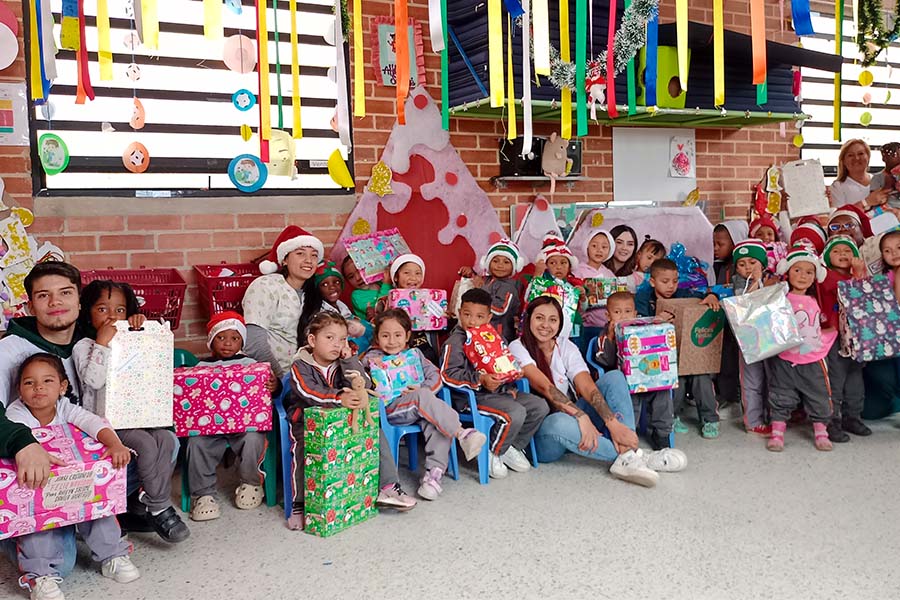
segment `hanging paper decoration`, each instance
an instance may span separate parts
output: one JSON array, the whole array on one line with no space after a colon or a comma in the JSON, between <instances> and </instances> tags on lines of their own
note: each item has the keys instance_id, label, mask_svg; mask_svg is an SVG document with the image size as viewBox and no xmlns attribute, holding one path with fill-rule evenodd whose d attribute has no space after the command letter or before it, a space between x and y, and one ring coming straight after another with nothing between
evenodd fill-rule
<instances>
[{"instance_id":1,"label":"hanging paper decoration","mask_svg":"<svg viewBox=\"0 0 900 600\"><path fill-rule=\"evenodd\" d=\"M79 24L79 0L63 0L61 9L60 28L60 46L64 49L76 51L80 49Z\"/></svg>"},{"instance_id":2,"label":"hanging paper decoration","mask_svg":"<svg viewBox=\"0 0 900 600\"><path fill-rule=\"evenodd\" d=\"M502 39L501 0L488 0L488 30L489 80L490 106L496 108L502 107L504 103L503 44ZM398 57L398 69L399 67L399 55Z\"/></svg>"},{"instance_id":3,"label":"hanging paper decoration","mask_svg":"<svg viewBox=\"0 0 900 600\"><path fill-rule=\"evenodd\" d=\"M811 20L809 0L791 0L792 19L795 32L799 36L805 36L814 35L814 31ZM853 0L855 5L857 0Z\"/></svg>"},{"instance_id":4,"label":"hanging paper decoration","mask_svg":"<svg viewBox=\"0 0 900 600\"><path fill-rule=\"evenodd\" d=\"M63 140L55 134L50 133L46 133L41 135L38 141L39 156L44 172L48 175L55 175L65 170L68 165L70 157L67 146Z\"/></svg>"},{"instance_id":5,"label":"hanging paper decoration","mask_svg":"<svg viewBox=\"0 0 900 600\"><path fill-rule=\"evenodd\" d=\"M637 113L636 96L636 75L634 57L627 64L626 70L627 80L627 90L628 112L629 115L634 115ZM625 0L625 8L627 9L633 0Z\"/></svg>"},{"instance_id":6,"label":"hanging paper decoration","mask_svg":"<svg viewBox=\"0 0 900 600\"><path fill-rule=\"evenodd\" d=\"M512 35L512 22L509 15L507 18L507 42L506 46L507 54L507 113L508 117L507 132L507 140L514 140L517 136L517 121L515 101L515 82L513 68ZM531 84L523 80L523 87Z\"/></svg>"},{"instance_id":7,"label":"hanging paper decoration","mask_svg":"<svg viewBox=\"0 0 900 600\"><path fill-rule=\"evenodd\" d=\"M441 42L443 46L440 52L441 64L441 99L442 127L445 131L449 131L449 58L448 49L444 41L447 37L448 28L447 17L447 0L440 0L442 40ZM530 88L530 85L524 85L522 90ZM528 79L523 79L523 81L528 81ZM433 37L431 42L434 43Z\"/></svg>"},{"instance_id":8,"label":"hanging paper decoration","mask_svg":"<svg viewBox=\"0 0 900 600\"><path fill-rule=\"evenodd\" d=\"M442 4L442 0L428 0L429 20L429 28L432 50L436 54L444 51L446 47L443 22L444 24L445 10Z\"/></svg>"},{"instance_id":9,"label":"hanging paper decoration","mask_svg":"<svg viewBox=\"0 0 900 600\"><path fill-rule=\"evenodd\" d=\"M533 8L533 44L535 75L551 76L551 62L548 0L533 0L532 6ZM529 37L526 31L525 38Z\"/></svg>"},{"instance_id":10,"label":"hanging paper decoration","mask_svg":"<svg viewBox=\"0 0 900 600\"><path fill-rule=\"evenodd\" d=\"M130 121L130 125L133 129L138 130L142 129L145 125L146 116L144 107L140 100L136 96L133 99L133 112Z\"/></svg>"},{"instance_id":11,"label":"hanging paper decoration","mask_svg":"<svg viewBox=\"0 0 900 600\"><path fill-rule=\"evenodd\" d=\"M383 198L385 196L394 192L391 187L392 177L392 170L383 161L379 161L373 166L367 190L372 192Z\"/></svg>"},{"instance_id":12,"label":"hanging paper decoration","mask_svg":"<svg viewBox=\"0 0 900 600\"><path fill-rule=\"evenodd\" d=\"M240 133L242 138L245 142L250 140L252 136L252 128L246 124L242 124L240 128Z\"/></svg>"},{"instance_id":13,"label":"hanging paper decoration","mask_svg":"<svg viewBox=\"0 0 900 600\"><path fill-rule=\"evenodd\" d=\"M713 33L714 77L714 106L721 107L725 105L725 77L724 54L724 17L723 0L713 0Z\"/></svg>"},{"instance_id":14,"label":"hanging paper decoration","mask_svg":"<svg viewBox=\"0 0 900 600\"><path fill-rule=\"evenodd\" d=\"M530 25L530 0L524 0L522 23L522 67L523 95L522 99L523 121L523 133L522 156L527 157L532 151L533 138L531 82L531 61L529 49L532 37L524 33L531 30Z\"/></svg>"},{"instance_id":15,"label":"hanging paper decoration","mask_svg":"<svg viewBox=\"0 0 900 600\"><path fill-rule=\"evenodd\" d=\"M259 102L260 120L259 127L260 149L260 160L265 163L269 158L269 141L271 137L271 97L269 83L268 34L266 8L266 0L256 0L256 21L257 25L256 40L263 42L257 44L257 54L259 90Z\"/></svg>"},{"instance_id":16,"label":"hanging paper decoration","mask_svg":"<svg viewBox=\"0 0 900 600\"><path fill-rule=\"evenodd\" d=\"M768 97L767 80L762 83L763 84L756 85L756 89L757 95L756 103L761 107L768 102Z\"/></svg>"},{"instance_id":17,"label":"hanging paper decoration","mask_svg":"<svg viewBox=\"0 0 900 600\"><path fill-rule=\"evenodd\" d=\"M614 45L616 33L615 29L616 15L616 0L610 0L609 13L607 45L606 64L606 73L615 73L615 58ZM606 88L607 96L607 112L611 118L617 118L618 116L615 93L615 77L607 77L607 84ZM685 2L688 0L676 0L676 2ZM678 26L680 34L680 21ZM581 81L579 78L575 81Z\"/></svg>"},{"instance_id":18,"label":"hanging paper decoration","mask_svg":"<svg viewBox=\"0 0 900 600\"><path fill-rule=\"evenodd\" d=\"M296 150L292 136L283 130L273 129L270 144L270 159L266 164L270 175L277 176L289 176L292 180L296 179L297 171L295 159L296 155Z\"/></svg>"},{"instance_id":19,"label":"hanging paper decoration","mask_svg":"<svg viewBox=\"0 0 900 600\"><path fill-rule=\"evenodd\" d=\"M560 56L562 61L571 65L570 49L568 0L559 0L560 42ZM563 86L561 93L561 130L560 135L562 139L567 140L571 138L571 86ZM576 79L575 82L576 86L584 84Z\"/></svg>"},{"instance_id":20,"label":"hanging paper decoration","mask_svg":"<svg viewBox=\"0 0 900 600\"><path fill-rule=\"evenodd\" d=\"M396 101L399 124L404 125L406 121L405 116L405 101L409 92L409 44L407 24L408 20L407 0L394 0L395 38L397 65L397 78ZM491 76L495 70L491 67ZM343 51L338 51L341 56Z\"/></svg>"},{"instance_id":21,"label":"hanging paper decoration","mask_svg":"<svg viewBox=\"0 0 900 600\"><path fill-rule=\"evenodd\" d=\"M238 15L242 14L242 4L241 0L225 0L225 4L227 8L233 12L233 13Z\"/></svg>"},{"instance_id":22,"label":"hanging paper decoration","mask_svg":"<svg viewBox=\"0 0 900 600\"><path fill-rule=\"evenodd\" d=\"M834 74L833 125L833 139L840 142L841 136L841 102L842 80L841 69ZM843 20L844 14L843 12L844 0L835 0L835 54L841 56L842 52Z\"/></svg>"},{"instance_id":23,"label":"hanging paper decoration","mask_svg":"<svg viewBox=\"0 0 900 600\"><path fill-rule=\"evenodd\" d=\"M353 45L354 67L354 116L359 117L365 117L366 113L365 96L364 61L363 62L362 18L361 0L353 0Z\"/></svg>"},{"instance_id":24,"label":"hanging paper decoration","mask_svg":"<svg viewBox=\"0 0 900 600\"><path fill-rule=\"evenodd\" d=\"M347 86L342 83L347 81L347 67L343 47L344 42L342 0L335 0L335 16L333 30L333 37L336 49L336 66L334 71L337 81L342 82L337 87L337 96L336 115L340 142L349 149L351 145L350 130L349 102ZM405 77L407 92L409 83L408 65ZM406 10L405 0L395 0L404 3L403 10ZM404 34L404 42L408 41ZM401 84L398 80L398 90ZM398 42L398 54L399 52L399 40ZM406 58L408 62L408 53Z\"/></svg>"},{"instance_id":25,"label":"hanging paper decoration","mask_svg":"<svg viewBox=\"0 0 900 600\"><path fill-rule=\"evenodd\" d=\"M688 0L676 0L676 40L679 84L682 90L687 90L688 68L689 59L687 39L688 35ZM755 0L761 3L763 0Z\"/></svg>"},{"instance_id":26,"label":"hanging paper decoration","mask_svg":"<svg viewBox=\"0 0 900 600\"><path fill-rule=\"evenodd\" d=\"M585 81L586 77L587 43L587 0L576 0L576 81ZM577 136L586 136L588 132L587 109L587 93L584 85L576 85L576 110ZM615 17L613 11L613 22Z\"/></svg>"},{"instance_id":27,"label":"hanging paper decoration","mask_svg":"<svg viewBox=\"0 0 900 600\"><path fill-rule=\"evenodd\" d=\"M253 93L246 89L241 89L232 94L232 103L237 109L243 112L251 110L256 104L256 98Z\"/></svg>"},{"instance_id":28,"label":"hanging paper decoration","mask_svg":"<svg viewBox=\"0 0 900 600\"><path fill-rule=\"evenodd\" d=\"M222 10L222 4L221 0L203 0L204 20L204 34L207 39L220 39L223 35Z\"/></svg>"},{"instance_id":29,"label":"hanging paper decoration","mask_svg":"<svg viewBox=\"0 0 900 600\"><path fill-rule=\"evenodd\" d=\"M750 0L752 54L753 76L752 83L758 85L765 83L767 74L766 59L765 14L764 0Z\"/></svg>"},{"instance_id":30,"label":"hanging paper decoration","mask_svg":"<svg viewBox=\"0 0 900 600\"><path fill-rule=\"evenodd\" d=\"M150 156L145 146L139 142L132 142L126 149L122 157L124 167L129 171L137 174L145 172L148 168L150 163Z\"/></svg>"},{"instance_id":31,"label":"hanging paper decoration","mask_svg":"<svg viewBox=\"0 0 900 600\"><path fill-rule=\"evenodd\" d=\"M256 43L248 37L243 35L234 35L227 38L223 46L223 60L226 66L231 70L235 72L244 74L252 72L256 68L257 58Z\"/></svg>"},{"instance_id":32,"label":"hanging paper decoration","mask_svg":"<svg viewBox=\"0 0 900 600\"><path fill-rule=\"evenodd\" d=\"M864 127L868 127L871 123L873 118L872 114L867 111L862 113L860 117L860 122Z\"/></svg>"},{"instance_id":33,"label":"hanging paper decoration","mask_svg":"<svg viewBox=\"0 0 900 600\"><path fill-rule=\"evenodd\" d=\"M351 188L355 185L346 163L341 154L336 148L330 156L327 162L328 173L336 184L343 188Z\"/></svg>"},{"instance_id":34,"label":"hanging paper decoration","mask_svg":"<svg viewBox=\"0 0 900 600\"><path fill-rule=\"evenodd\" d=\"M228 169L228 176L234 186L240 191L246 193L251 193L256 191L263 187L267 179L268 174L268 170L265 164L256 156L249 154L244 154L234 157L230 162Z\"/></svg>"},{"instance_id":35,"label":"hanging paper decoration","mask_svg":"<svg viewBox=\"0 0 900 600\"><path fill-rule=\"evenodd\" d=\"M38 15L35 0L29 0L29 24L30 82L31 94L32 100L43 100L44 98L41 68L42 59L41 38L38 27Z\"/></svg>"},{"instance_id":36,"label":"hanging paper decoration","mask_svg":"<svg viewBox=\"0 0 900 600\"><path fill-rule=\"evenodd\" d=\"M290 4L290 19L291 23L290 34L291 58L292 98L292 111L293 115L292 126L292 134L295 139L303 138L301 114L300 74L297 34L297 0L289 0Z\"/></svg>"},{"instance_id":37,"label":"hanging paper decoration","mask_svg":"<svg viewBox=\"0 0 900 600\"><path fill-rule=\"evenodd\" d=\"M859 50L863 57L862 62L862 67L868 67L874 64L879 55L895 40L900 36L900 2L895 2L895 10L892 16L892 25L890 29L884 28L885 18L882 0L859 0L857 36L857 43ZM843 5L840 12L843 14Z\"/></svg>"},{"instance_id":38,"label":"hanging paper decoration","mask_svg":"<svg viewBox=\"0 0 900 600\"><path fill-rule=\"evenodd\" d=\"M657 103L657 91L656 87L658 64L658 14L654 14L647 24L646 35L647 36L645 57L646 63L644 82L646 87L645 104L649 107L654 107Z\"/></svg>"}]
</instances>

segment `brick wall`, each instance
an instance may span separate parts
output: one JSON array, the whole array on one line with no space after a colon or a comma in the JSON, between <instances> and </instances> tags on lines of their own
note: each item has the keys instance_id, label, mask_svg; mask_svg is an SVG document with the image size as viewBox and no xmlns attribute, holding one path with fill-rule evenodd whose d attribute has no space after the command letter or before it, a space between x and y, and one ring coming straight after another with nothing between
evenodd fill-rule
<instances>
[{"instance_id":1,"label":"brick wall","mask_svg":"<svg viewBox=\"0 0 900 600\"><path fill-rule=\"evenodd\" d=\"M209 206L195 214L132 214L114 216L84 214L68 217L67 212L50 209L47 198L32 199L30 158L28 148L0 147L0 174L16 204L34 209L38 219L30 229L39 239L53 241L67 251L72 262L82 268L177 267L190 283L180 329L176 333L181 346L194 350L204 349L204 318L198 306L191 264L247 261L262 254L285 225L292 222L312 230L327 245L333 243L348 214L345 210L332 211L314 198L298 198L292 210L270 214L253 203L234 214L209 214ZM765 165L798 157L788 138L781 139L776 126L736 131L712 129L697 130L697 174L702 197L708 200L710 218L739 217L746 213L750 185L758 179ZM535 195L531 187L514 187L501 191L494 190L488 179L499 172L496 141L502 134L502 124L497 121L451 119L451 139L498 211L503 222L508 225L508 206L529 200ZM394 123L393 88L375 87L367 67L367 118L354 120L357 191L361 191ZM558 202L610 200L612 192L612 141L610 129L592 125L584 142L583 168L590 181L578 183L569 192L562 185L553 199ZM439 57L430 53L427 23L427 4L422 0L410 0L410 16L420 20L425 38L427 81L431 95L439 100ZM748 0L727 0L725 8L725 27L749 32ZM364 31L374 16L392 14L392 2L385 0L365 0ZM789 31L780 35L777 4L766 6L769 37L790 42L796 39ZM22 81L26 73L21 49L18 61L0 74L2 80ZM690 7L690 19L711 23L711 9ZM674 0L663 0L662 22L674 21ZM544 123L534 126L538 136L558 129L558 124ZM2 0L21 18L22 10L20 0ZM365 48L365 64L371 64L371 48Z\"/></svg>"}]
</instances>

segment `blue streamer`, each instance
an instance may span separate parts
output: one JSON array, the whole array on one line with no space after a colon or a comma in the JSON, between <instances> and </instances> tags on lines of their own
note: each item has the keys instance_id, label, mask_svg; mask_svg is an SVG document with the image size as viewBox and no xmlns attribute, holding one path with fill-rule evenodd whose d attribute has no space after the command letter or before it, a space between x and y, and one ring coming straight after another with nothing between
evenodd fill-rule
<instances>
[{"instance_id":1,"label":"blue streamer","mask_svg":"<svg viewBox=\"0 0 900 600\"><path fill-rule=\"evenodd\" d=\"M644 76L645 82L645 106L649 107L657 104L658 36L658 31L659 19L658 14L656 14L647 26L646 63Z\"/></svg>"},{"instance_id":2,"label":"blue streamer","mask_svg":"<svg viewBox=\"0 0 900 600\"><path fill-rule=\"evenodd\" d=\"M799 36L805 36L814 35L814 31L811 20L809 0L791 0L792 17L795 33Z\"/></svg>"},{"instance_id":3,"label":"blue streamer","mask_svg":"<svg viewBox=\"0 0 900 600\"><path fill-rule=\"evenodd\" d=\"M512 18L516 18L524 14L524 10L519 0L503 0L507 10Z\"/></svg>"}]
</instances>

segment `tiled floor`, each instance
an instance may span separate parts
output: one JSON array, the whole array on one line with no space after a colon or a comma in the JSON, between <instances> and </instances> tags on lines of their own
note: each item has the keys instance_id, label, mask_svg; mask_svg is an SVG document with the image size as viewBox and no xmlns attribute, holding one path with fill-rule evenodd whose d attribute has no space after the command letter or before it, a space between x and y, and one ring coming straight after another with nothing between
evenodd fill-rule
<instances>
[{"instance_id":1,"label":"tiled floor","mask_svg":"<svg viewBox=\"0 0 900 600\"><path fill-rule=\"evenodd\" d=\"M575 457L481 487L469 468L458 483L448 479L442 498L405 514L385 514L327 540L284 529L280 506L241 513L227 505L219 521L191 525L192 537L180 546L167 546L151 535L132 535L136 548L134 559L144 577L126 587L103 579L81 545L78 568L62 585L68 600L93 599L176 600L234 598L398 599L417 598L715 599L900 598L900 418L874 423L875 435L866 439L856 438L828 453L815 452L808 428L789 430L784 454L766 453L762 439L742 433L736 420L723 425L722 438L707 442L694 433L678 436L678 445L688 453L690 464L685 473L661 475L659 487L648 490L612 479L605 466ZM0 598L26 598L16 585L14 568L0 559ZM405 472L408 492L416 488L410 472Z\"/></svg>"}]
</instances>

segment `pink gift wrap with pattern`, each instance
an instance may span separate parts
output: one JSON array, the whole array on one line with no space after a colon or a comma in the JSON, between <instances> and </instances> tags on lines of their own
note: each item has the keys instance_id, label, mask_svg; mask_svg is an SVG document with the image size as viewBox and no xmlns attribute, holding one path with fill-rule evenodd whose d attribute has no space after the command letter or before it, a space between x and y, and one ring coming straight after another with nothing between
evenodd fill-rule
<instances>
[{"instance_id":1,"label":"pink gift wrap with pattern","mask_svg":"<svg viewBox=\"0 0 900 600\"><path fill-rule=\"evenodd\" d=\"M106 447L72 425L52 425L33 429L33 435L46 451L67 461L67 466L53 466L48 484L42 489L29 489L16 483L16 463L9 459L0 459L0 539L11 538L118 514L126 511L126 469L114 469L109 458L100 459Z\"/></svg>"},{"instance_id":2,"label":"pink gift wrap with pattern","mask_svg":"<svg viewBox=\"0 0 900 600\"><path fill-rule=\"evenodd\" d=\"M416 331L442 330L446 328L448 323L446 318L448 303L446 290L422 288L423 289L394 289L389 292L388 301L390 308L400 308L408 313L412 321L412 329Z\"/></svg>"},{"instance_id":3,"label":"pink gift wrap with pattern","mask_svg":"<svg viewBox=\"0 0 900 600\"><path fill-rule=\"evenodd\" d=\"M631 393L671 389L678 387L677 353L675 327L655 317L649 317L623 322L616 324L616 335L619 353L620 368L625 376Z\"/></svg>"},{"instance_id":4,"label":"pink gift wrap with pattern","mask_svg":"<svg viewBox=\"0 0 900 600\"><path fill-rule=\"evenodd\" d=\"M256 363L251 365L211 366L188 367L175 369L173 394L175 433L180 437L242 433L250 431L270 431L272 427L272 398L265 386L271 373L268 363Z\"/></svg>"}]
</instances>

